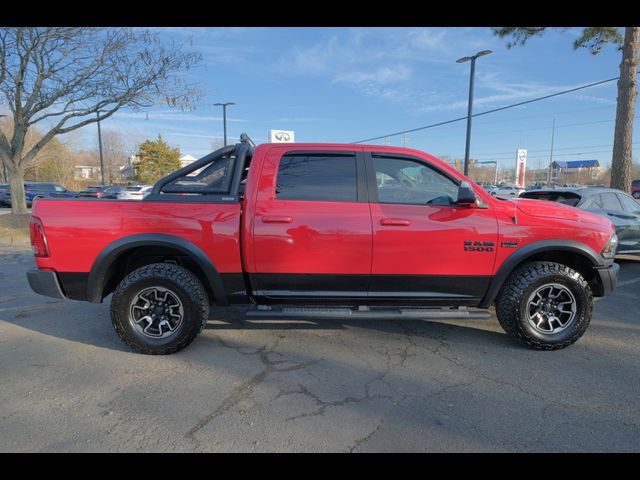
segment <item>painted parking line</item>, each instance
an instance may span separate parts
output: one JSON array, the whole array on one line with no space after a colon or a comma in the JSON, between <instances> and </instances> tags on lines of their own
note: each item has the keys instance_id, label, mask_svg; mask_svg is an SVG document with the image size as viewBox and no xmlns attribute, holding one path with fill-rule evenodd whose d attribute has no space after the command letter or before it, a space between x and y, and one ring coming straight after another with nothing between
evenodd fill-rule
<instances>
[{"instance_id":1,"label":"painted parking line","mask_svg":"<svg viewBox=\"0 0 640 480\"><path fill-rule=\"evenodd\" d=\"M632 279L631 279L620 282L617 283L617 287L620 287L636 283L640 282L640 277Z\"/></svg>"},{"instance_id":2,"label":"painted parking line","mask_svg":"<svg viewBox=\"0 0 640 480\"><path fill-rule=\"evenodd\" d=\"M32 312L46 310L53 308L56 308L61 306L65 303L61 301L59 302L55 302L44 305L32 305L8 307L0 308L0 312L12 311L16 310Z\"/></svg>"}]
</instances>

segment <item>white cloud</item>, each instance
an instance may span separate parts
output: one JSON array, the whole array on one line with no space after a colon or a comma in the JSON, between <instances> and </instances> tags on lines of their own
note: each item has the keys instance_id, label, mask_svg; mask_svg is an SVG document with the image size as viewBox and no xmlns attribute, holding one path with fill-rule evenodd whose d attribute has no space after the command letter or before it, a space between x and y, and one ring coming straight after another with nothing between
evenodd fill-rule
<instances>
[{"instance_id":1,"label":"white cloud","mask_svg":"<svg viewBox=\"0 0 640 480\"><path fill-rule=\"evenodd\" d=\"M277 74L325 77L332 84L341 84L354 89L364 95L376 97L413 108L417 100L423 99L425 104L430 97L424 91L440 89L440 78L431 76L432 65L447 65L453 69L458 51L466 51L468 42L475 41L473 36L466 34L460 29L422 28L380 28L361 27L334 31L310 45L296 46L285 52L271 69Z\"/></svg>"},{"instance_id":2,"label":"white cloud","mask_svg":"<svg viewBox=\"0 0 640 480\"><path fill-rule=\"evenodd\" d=\"M404 81L408 79L412 73L412 69L405 65L397 65L392 67L386 66L380 67L373 71L354 71L338 75L334 81L337 82L343 82L357 85L364 84L386 84Z\"/></svg>"},{"instance_id":3,"label":"white cloud","mask_svg":"<svg viewBox=\"0 0 640 480\"><path fill-rule=\"evenodd\" d=\"M268 121L268 123L293 123L314 122L322 120L321 118L317 117L285 117L273 119Z\"/></svg>"},{"instance_id":4,"label":"white cloud","mask_svg":"<svg viewBox=\"0 0 640 480\"><path fill-rule=\"evenodd\" d=\"M474 107L496 108L509 104L545 96L572 89L583 85L583 83L570 85L551 85L534 82L512 82L499 80L497 73L476 75L476 90L480 88L492 90L497 92L489 95L479 96L474 97ZM460 110L467 108L468 104L466 96L461 95L449 102L444 102L425 104L419 110L425 112ZM601 97L583 94L575 94L572 98L601 104L616 105L615 101Z\"/></svg>"},{"instance_id":5,"label":"white cloud","mask_svg":"<svg viewBox=\"0 0 640 480\"><path fill-rule=\"evenodd\" d=\"M441 49L445 46L444 39L447 32L443 30L439 31L434 31L433 29L423 28L425 29L411 30L408 34L408 39L409 37L411 47L423 50L436 50Z\"/></svg>"}]
</instances>

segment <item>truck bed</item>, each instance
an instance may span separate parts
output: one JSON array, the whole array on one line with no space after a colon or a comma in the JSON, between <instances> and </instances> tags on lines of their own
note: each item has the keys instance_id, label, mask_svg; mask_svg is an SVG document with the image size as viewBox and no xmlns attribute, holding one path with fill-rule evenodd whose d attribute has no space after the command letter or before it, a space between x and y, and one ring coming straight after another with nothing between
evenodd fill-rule
<instances>
[{"instance_id":1,"label":"truck bed","mask_svg":"<svg viewBox=\"0 0 640 480\"><path fill-rule=\"evenodd\" d=\"M192 243L201 249L215 265L219 273L233 273L239 275L242 271L239 242L240 214L241 208L240 203L194 203L187 201L172 202L101 200L97 201L92 199L54 200L43 199L36 202L32 212L33 216L46 218L45 228L50 252L50 257L35 257L39 269L53 269L61 273L80 273L88 276L97 257L108 245L121 238L139 234L153 234L174 236Z\"/></svg>"}]
</instances>

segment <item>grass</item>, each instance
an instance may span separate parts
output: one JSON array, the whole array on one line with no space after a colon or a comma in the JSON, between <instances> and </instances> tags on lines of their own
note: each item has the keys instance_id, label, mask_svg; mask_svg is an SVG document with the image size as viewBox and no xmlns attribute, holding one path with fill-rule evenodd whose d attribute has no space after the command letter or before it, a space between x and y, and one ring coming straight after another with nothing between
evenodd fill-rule
<instances>
[{"instance_id":1,"label":"grass","mask_svg":"<svg viewBox=\"0 0 640 480\"><path fill-rule=\"evenodd\" d=\"M20 215L7 214L3 215L0 215L0 243L9 244L28 244L30 240L29 235L29 224L30 214Z\"/></svg>"}]
</instances>

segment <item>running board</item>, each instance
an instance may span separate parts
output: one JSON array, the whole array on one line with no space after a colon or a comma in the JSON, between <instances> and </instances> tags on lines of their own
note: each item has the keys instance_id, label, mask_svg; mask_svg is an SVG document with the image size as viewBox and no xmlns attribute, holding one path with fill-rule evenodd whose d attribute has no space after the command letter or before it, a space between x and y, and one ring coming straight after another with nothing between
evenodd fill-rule
<instances>
[{"instance_id":1,"label":"running board","mask_svg":"<svg viewBox=\"0 0 640 480\"><path fill-rule=\"evenodd\" d=\"M293 318L298 319L347 318L386 319L398 318L407 319L489 319L491 314L487 311L469 311L465 307L455 308L390 308L361 306L356 309L343 307L339 308L290 307L274 308L264 305L259 305L254 309L246 311L246 318L279 319Z\"/></svg>"}]
</instances>

